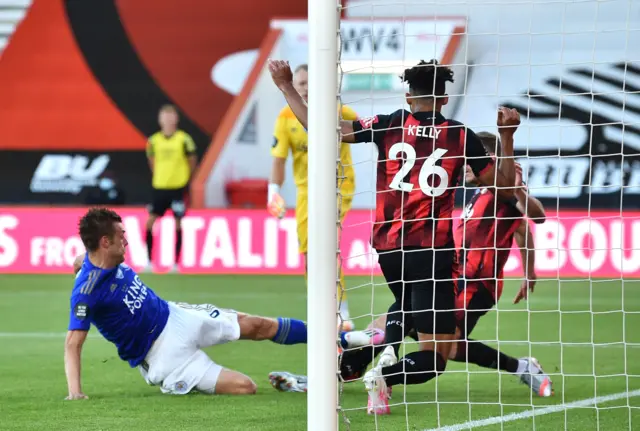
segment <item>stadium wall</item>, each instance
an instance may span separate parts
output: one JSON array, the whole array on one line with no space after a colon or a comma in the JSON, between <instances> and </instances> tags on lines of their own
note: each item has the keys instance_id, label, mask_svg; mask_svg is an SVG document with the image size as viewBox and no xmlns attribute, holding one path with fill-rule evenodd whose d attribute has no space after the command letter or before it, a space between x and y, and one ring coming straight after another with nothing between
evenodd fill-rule
<instances>
[{"instance_id":1,"label":"stadium wall","mask_svg":"<svg viewBox=\"0 0 640 431\"><path fill-rule=\"evenodd\" d=\"M291 211L282 221L269 217L265 211L252 210L193 210L183 221L182 227L184 234L181 271L185 273L204 274L302 274L304 270L303 262L298 252L295 218ZM539 277L555 279L559 277L584 278L590 277L627 278L640 277L640 212L608 212L564 211L558 215L549 211L546 223L533 226L536 246L536 270ZM74 257L85 250L76 232L77 220L83 214L84 208L40 208L0 207L0 273L69 273ZM379 273L376 256L369 247L372 211L354 210L346 218L342 242L345 274L371 276L372 271ZM127 263L136 269L145 265L147 260L144 239L145 210L141 208L125 208L119 211L123 217L129 243ZM175 223L171 217L164 217L156 226L156 262L160 262L160 271L167 271L173 260ZM514 249L506 266L506 276L520 276L522 272L519 253Z\"/></svg>"}]
</instances>

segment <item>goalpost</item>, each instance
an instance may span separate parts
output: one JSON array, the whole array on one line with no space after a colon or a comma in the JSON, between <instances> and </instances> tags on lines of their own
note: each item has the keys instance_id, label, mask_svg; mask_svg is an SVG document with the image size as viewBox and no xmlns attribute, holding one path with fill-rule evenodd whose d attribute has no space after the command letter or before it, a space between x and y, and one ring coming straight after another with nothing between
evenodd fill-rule
<instances>
[{"instance_id":1,"label":"goalpost","mask_svg":"<svg viewBox=\"0 0 640 431\"><path fill-rule=\"evenodd\" d=\"M343 429L424 429L465 430L494 425L510 429L634 429L640 420L640 337L636 335L640 322L640 83L640 2L633 0L541 0L385 1L353 0L341 5L329 0L309 0L309 164L308 371L307 429L316 431ZM496 107L506 105L519 110L523 122L515 136L516 159L522 166L529 191L546 205L547 221L534 227L537 287L527 303L510 304L522 281L523 263L514 249L507 263L504 294L497 306L481 319L473 337L515 356L536 356L554 381L555 397L538 398L505 372L449 362L445 375L424 385L394 388L390 417L366 416L367 396L360 381L346 385L340 381L336 352L336 253L340 253L336 226L346 233L366 222L367 217L348 218L340 227L336 202L336 162L339 148L338 103L369 107L361 115L388 113L404 107L404 89L395 76L421 59L437 58L455 69L456 83L448 88L451 101L444 115L461 121L474 130L495 132ZM362 329L390 305L387 287L374 264L367 279L346 280L355 326ZM372 31L346 36L373 45L366 57L350 62L348 69L341 60L340 18L365 21ZM375 202L375 179L358 180L356 194ZM432 52L413 52L409 40L434 38ZM356 166L368 164L374 173L377 160L376 150L368 147L369 158L354 157ZM401 31L384 32L385 22L401 22ZM395 50L397 58L383 58L388 52L378 48L386 43ZM408 30L410 21L419 17L431 21ZM343 247L341 258L343 265L362 256L346 255ZM375 262L375 252L367 249L367 256ZM445 20L452 25L438 27Z\"/></svg>"},{"instance_id":2,"label":"goalpost","mask_svg":"<svg viewBox=\"0 0 640 431\"><path fill-rule=\"evenodd\" d=\"M309 0L309 101L308 150L308 185L309 189L308 220L309 249L308 254L308 347L307 364L309 389L307 403L308 430L331 431L337 429L337 404L336 317L337 311L336 294L337 267L336 263L338 214L336 195L336 164L339 140L337 101L337 71L338 49L337 34L339 13L334 0Z\"/></svg>"}]
</instances>

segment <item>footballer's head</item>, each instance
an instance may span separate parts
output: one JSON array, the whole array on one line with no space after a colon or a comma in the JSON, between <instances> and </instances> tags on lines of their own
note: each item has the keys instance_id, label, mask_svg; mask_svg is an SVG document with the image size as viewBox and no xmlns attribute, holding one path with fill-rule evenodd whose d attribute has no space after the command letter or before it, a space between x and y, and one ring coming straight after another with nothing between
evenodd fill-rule
<instances>
[{"instance_id":1,"label":"footballer's head","mask_svg":"<svg viewBox=\"0 0 640 431\"><path fill-rule=\"evenodd\" d=\"M488 132L480 132L475 135L479 138L488 154L492 156L500 156L501 152L501 142L498 136ZM476 184L478 183L477 179L474 174L469 165L467 164L465 174L465 182L468 184Z\"/></svg>"},{"instance_id":2,"label":"footballer's head","mask_svg":"<svg viewBox=\"0 0 640 431\"><path fill-rule=\"evenodd\" d=\"M88 252L97 256L101 263L110 266L115 266L124 262L126 250L128 243L125 236L125 231L122 222L122 218L114 211L104 208L91 208L87 212L80 220L79 225L79 233L82 241L87 251Z\"/></svg>"},{"instance_id":3,"label":"footballer's head","mask_svg":"<svg viewBox=\"0 0 640 431\"><path fill-rule=\"evenodd\" d=\"M159 111L158 118L158 122L163 132L173 133L177 128L179 120L179 115L177 109L174 105L168 104L162 106Z\"/></svg>"},{"instance_id":4,"label":"footballer's head","mask_svg":"<svg viewBox=\"0 0 640 431\"><path fill-rule=\"evenodd\" d=\"M308 64L300 64L295 70L293 76L293 85L296 90L306 103L308 100Z\"/></svg>"},{"instance_id":5,"label":"footballer's head","mask_svg":"<svg viewBox=\"0 0 640 431\"><path fill-rule=\"evenodd\" d=\"M438 64L437 60L433 59L428 62L422 60L415 66L405 70L401 79L409 85L409 92L406 94L407 102L410 106L412 112L427 111L435 110L440 111L443 105L448 104L448 97L446 94L446 82L454 82L452 69L446 66Z\"/></svg>"},{"instance_id":6,"label":"footballer's head","mask_svg":"<svg viewBox=\"0 0 640 431\"><path fill-rule=\"evenodd\" d=\"M498 136L494 134L487 132L478 132L477 135L486 150L491 156L495 156L499 157L501 154L501 142Z\"/></svg>"}]
</instances>

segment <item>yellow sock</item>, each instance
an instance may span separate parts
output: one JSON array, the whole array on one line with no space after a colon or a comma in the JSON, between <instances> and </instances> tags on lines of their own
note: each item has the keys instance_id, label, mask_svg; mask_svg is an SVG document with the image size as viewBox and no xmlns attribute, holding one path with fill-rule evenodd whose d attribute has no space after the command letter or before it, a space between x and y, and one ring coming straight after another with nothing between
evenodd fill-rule
<instances>
[{"instance_id":1,"label":"yellow sock","mask_svg":"<svg viewBox=\"0 0 640 431\"><path fill-rule=\"evenodd\" d=\"M344 278L344 274L341 270L339 274L340 281L339 285L337 287L337 295L338 303L345 302L346 302L347 299L347 295L345 287L346 287Z\"/></svg>"},{"instance_id":2,"label":"yellow sock","mask_svg":"<svg viewBox=\"0 0 640 431\"><path fill-rule=\"evenodd\" d=\"M344 275L342 271L340 271L340 282L337 288L337 295L339 306L339 310L342 318L346 320L350 320L350 315L348 307L347 297L346 286L344 278Z\"/></svg>"}]
</instances>

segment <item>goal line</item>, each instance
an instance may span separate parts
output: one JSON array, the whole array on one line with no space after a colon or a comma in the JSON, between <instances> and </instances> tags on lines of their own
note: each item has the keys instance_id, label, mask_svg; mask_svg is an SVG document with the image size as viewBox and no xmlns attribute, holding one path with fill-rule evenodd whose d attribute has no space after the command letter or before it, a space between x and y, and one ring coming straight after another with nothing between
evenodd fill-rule
<instances>
[{"instance_id":1,"label":"goal line","mask_svg":"<svg viewBox=\"0 0 640 431\"><path fill-rule=\"evenodd\" d=\"M550 414L563 412L572 409L596 406L599 404L606 403L622 399L626 399L640 396L640 390L628 391L608 395L589 398L563 404L546 406L547 407L537 408L521 412L487 418L486 419L474 420L462 423L424 430L425 431L459 431L499 424Z\"/></svg>"}]
</instances>

